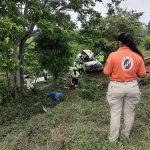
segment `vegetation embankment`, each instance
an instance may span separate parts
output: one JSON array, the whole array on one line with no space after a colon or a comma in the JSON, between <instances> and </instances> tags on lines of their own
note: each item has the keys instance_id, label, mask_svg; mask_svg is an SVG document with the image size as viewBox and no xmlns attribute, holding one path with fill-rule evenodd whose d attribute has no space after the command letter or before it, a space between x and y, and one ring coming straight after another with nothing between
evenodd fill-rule
<instances>
[{"instance_id":1,"label":"vegetation embankment","mask_svg":"<svg viewBox=\"0 0 150 150\"><path fill-rule=\"evenodd\" d=\"M121 139L117 143L113 144L108 141L109 123L110 116L109 115L109 108L106 99L105 94L107 89L108 79L99 74L99 78L91 77L83 75L80 81L80 86L76 89L68 89L60 88L56 89L63 93L63 97L62 101L58 105L54 100L50 98L46 98L45 93L51 89L44 90L46 91L41 90L29 92L24 98L24 101L16 101L8 102L3 105L0 105L0 111L1 115L0 122L0 144L1 150L36 150L40 149L55 150L117 150L149 150L150 144L149 142L150 138L150 128L149 124L150 108L150 93L149 95L150 88L149 84L150 78L149 74L145 79L139 79L139 82L142 93L142 98L140 103L137 108L135 122L131 136L131 139L128 141ZM42 104L50 108L46 114L42 108Z\"/></svg>"},{"instance_id":2,"label":"vegetation embankment","mask_svg":"<svg viewBox=\"0 0 150 150\"><path fill-rule=\"evenodd\" d=\"M101 50L107 59L108 54L115 50L117 45L116 38L121 32L131 33L135 38L136 42L145 56L150 56L150 22L146 25L139 20L143 13L134 11L127 11L127 9L123 9L119 6L123 0L113 0L106 2L99 0L69 0L65 1L45 0L16 1L12 0L1 0L0 5L0 116L0 150L35 150L39 149L58 150L141 150L148 150L150 146L149 142L150 138L149 115L150 117L149 93L150 89L149 84L150 77L148 75L146 79L139 79L140 87L143 93L141 102L137 109L136 121L133 130L130 141L121 140L114 144L109 143L107 138L109 130L109 109L105 96L107 89L108 80L101 75L97 77L89 76L85 74L81 77L80 86L76 89L66 89L60 86L54 89L63 93L63 98L59 104L53 98L46 97L46 93L52 91L52 86L47 89L37 88L45 85L39 84L32 90L26 91L24 76L29 76L34 79L40 76L43 69L47 70L52 80L48 82L56 84L60 77L67 73L68 66L73 64L78 53L85 49L89 49L93 51L96 56ZM94 9L97 3L107 5L107 12L105 18L100 13ZM47 107L49 112L45 113L42 106ZM77 16L76 20L72 19L73 12ZM62 85L64 85L64 80L60 80ZM78 22L82 26L78 29Z\"/></svg>"}]
</instances>

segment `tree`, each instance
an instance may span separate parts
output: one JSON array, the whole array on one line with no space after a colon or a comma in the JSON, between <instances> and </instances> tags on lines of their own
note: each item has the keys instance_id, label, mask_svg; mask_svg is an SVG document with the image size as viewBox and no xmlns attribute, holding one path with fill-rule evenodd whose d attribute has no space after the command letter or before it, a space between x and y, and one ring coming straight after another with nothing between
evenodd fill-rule
<instances>
[{"instance_id":1,"label":"tree","mask_svg":"<svg viewBox=\"0 0 150 150\"><path fill-rule=\"evenodd\" d=\"M45 0L1 0L0 3L0 43L1 49L0 47L1 55L1 65L4 71L6 71L7 76L10 87L13 90L18 88L23 90L24 81L23 77L24 73L24 54L26 50L26 41L32 36L36 33L36 30L43 31L39 29L39 23L49 22L52 26L54 25L68 31L74 30L74 24L69 21L71 18L69 14L70 11L77 13L81 21L83 15L88 21L89 15L93 13L93 8L96 2L102 2L102 0ZM119 0L112 0L112 2L117 3ZM50 41L53 42L55 41Z\"/></svg>"},{"instance_id":2,"label":"tree","mask_svg":"<svg viewBox=\"0 0 150 150\"><path fill-rule=\"evenodd\" d=\"M149 20L147 27L147 34L150 35L150 22Z\"/></svg>"},{"instance_id":3,"label":"tree","mask_svg":"<svg viewBox=\"0 0 150 150\"><path fill-rule=\"evenodd\" d=\"M45 1L33 0L28 1L24 0L21 1L17 0L12 0L6 1L8 0L2 0L0 4L0 15L1 23L0 21L1 26L0 31L1 34L0 39L1 48L2 56L1 54L2 60L3 61L1 64L6 67L2 68L6 71L9 84L11 89L13 90L18 88L23 89L24 82L23 75L24 67L23 56L25 51L26 43L27 39L33 34L34 28L39 19L44 13L44 6L45 8L48 1L46 0Z\"/></svg>"},{"instance_id":4,"label":"tree","mask_svg":"<svg viewBox=\"0 0 150 150\"><path fill-rule=\"evenodd\" d=\"M35 50L35 39L36 38L33 37L29 38L26 42L26 50L24 54L24 65L25 63L24 68L24 70L25 74L30 76L32 78L37 78L41 73L41 72L43 69L42 65L39 62L39 52L38 54Z\"/></svg>"},{"instance_id":5,"label":"tree","mask_svg":"<svg viewBox=\"0 0 150 150\"><path fill-rule=\"evenodd\" d=\"M86 5L88 6L91 2L85 1L81 1L81 5L76 6L77 1L53 0L19 0L1 0L0 5L0 26L1 26L0 30L0 34L1 56L1 64L2 68L6 71L9 83L11 89L15 89L18 88L23 89L24 82L23 78L24 70L24 62L23 58L26 48L26 43L27 39L31 37L35 31L36 28L35 28L38 23L43 21L45 20L49 20L49 22L53 22L54 20L58 23L55 25L61 25L64 29L66 25L67 27L67 22L63 23L63 15L67 9L70 10L74 10L76 11ZM58 16L61 15L61 17ZM12 64L14 65L9 65Z\"/></svg>"},{"instance_id":6,"label":"tree","mask_svg":"<svg viewBox=\"0 0 150 150\"><path fill-rule=\"evenodd\" d=\"M53 75L54 79L57 79L61 73L65 71L66 67L70 66L69 65L71 53L71 50L69 44L70 41L69 34L68 32L61 28L54 26L52 28L50 24L45 26L45 24L43 24L42 30L38 35L36 38L36 45L35 49L38 54L39 54L39 58L40 62L45 69L48 70L51 75Z\"/></svg>"},{"instance_id":7,"label":"tree","mask_svg":"<svg viewBox=\"0 0 150 150\"><path fill-rule=\"evenodd\" d=\"M103 18L98 16L94 17L93 17L89 20L84 28L80 30L80 35L79 42L83 43L81 44L85 43L91 47L96 51L97 51L101 50L107 52L105 53L109 53L117 47L115 40L120 33L122 32L126 32L130 33L135 37L138 44L139 44L143 36L144 31L143 26L143 24L139 21L139 17L143 14L142 13L138 13L134 11L129 11L122 9L118 6L117 7L112 9L114 10L110 13L108 8L108 11L107 16Z\"/></svg>"},{"instance_id":8,"label":"tree","mask_svg":"<svg viewBox=\"0 0 150 150\"><path fill-rule=\"evenodd\" d=\"M143 41L145 50L150 51L150 36L145 36L144 40Z\"/></svg>"}]
</instances>

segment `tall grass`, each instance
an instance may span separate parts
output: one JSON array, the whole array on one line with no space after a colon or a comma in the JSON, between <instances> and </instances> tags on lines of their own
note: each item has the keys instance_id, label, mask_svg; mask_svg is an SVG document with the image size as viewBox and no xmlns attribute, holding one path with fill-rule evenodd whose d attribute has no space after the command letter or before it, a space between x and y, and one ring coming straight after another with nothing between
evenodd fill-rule
<instances>
[{"instance_id":1,"label":"tall grass","mask_svg":"<svg viewBox=\"0 0 150 150\"><path fill-rule=\"evenodd\" d=\"M43 101L46 104L54 101L45 97L45 93L41 93L36 95L31 95L25 98L24 102L12 103L8 103L6 107L0 106L1 119L0 130L0 149L3 150L71 150L150 150L150 128L149 124L150 108L150 95L149 93L150 89L149 85L150 79L149 75L146 79L139 80L142 93L142 98L140 103L137 108L135 122L131 136L131 139L127 141L122 139L115 143L111 143L108 141L109 127L109 123L110 117L109 108L106 99L105 93L107 89L108 80L100 76L101 80L99 81L94 81L88 80L89 79L84 77L80 79L80 86L76 89L59 89L63 94L63 101L59 104L57 104L54 108L50 108L46 114L42 109L41 104Z\"/></svg>"}]
</instances>

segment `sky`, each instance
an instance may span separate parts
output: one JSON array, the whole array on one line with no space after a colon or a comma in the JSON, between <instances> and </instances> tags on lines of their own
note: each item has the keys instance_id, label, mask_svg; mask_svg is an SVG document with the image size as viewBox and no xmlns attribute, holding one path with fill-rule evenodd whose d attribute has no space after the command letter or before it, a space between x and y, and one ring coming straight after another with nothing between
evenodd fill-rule
<instances>
[{"instance_id":1,"label":"sky","mask_svg":"<svg viewBox=\"0 0 150 150\"><path fill-rule=\"evenodd\" d=\"M140 18L140 21L146 24L150 21L150 0L126 0L122 2L121 1L120 7L123 8L127 8L128 11L132 10L136 10L138 12L144 12L143 16ZM96 10L102 12L102 15L106 16L105 15L106 11L106 7L104 2L102 6L102 4L97 4L95 7ZM105 2L105 1L107 2L111 0L102 0Z\"/></svg>"},{"instance_id":2,"label":"sky","mask_svg":"<svg viewBox=\"0 0 150 150\"><path fill-rule=\"evenodd\" d=\"M147 24L150 20L150 0L127 0L123 2L122 2L120 6L124 8L127 8L127 10L133 10L131 9L136 10L138 11L136 12L144 12L143 16L140 18L140 21L145 23Z\"/></svg>"}]
</instances>

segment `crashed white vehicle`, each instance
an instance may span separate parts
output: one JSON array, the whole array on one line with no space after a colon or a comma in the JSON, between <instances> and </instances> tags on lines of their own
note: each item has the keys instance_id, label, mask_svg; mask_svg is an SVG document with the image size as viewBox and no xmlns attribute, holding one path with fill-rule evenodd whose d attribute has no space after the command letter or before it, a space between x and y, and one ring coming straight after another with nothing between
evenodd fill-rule
<instances>
[{"instance_id":1,"label":"crashed white vehicle","mask_svg":"<svg viewBox=\"0 0 150 150\"><path fill-rule=\"evenodd\" d=\"M85 71L98 71L103 69L103 65L94 57L94 53L90 50L83 50L82 52L77 55L77 62L82 65L82 69Z\"/></svg>"}]
</instances>

